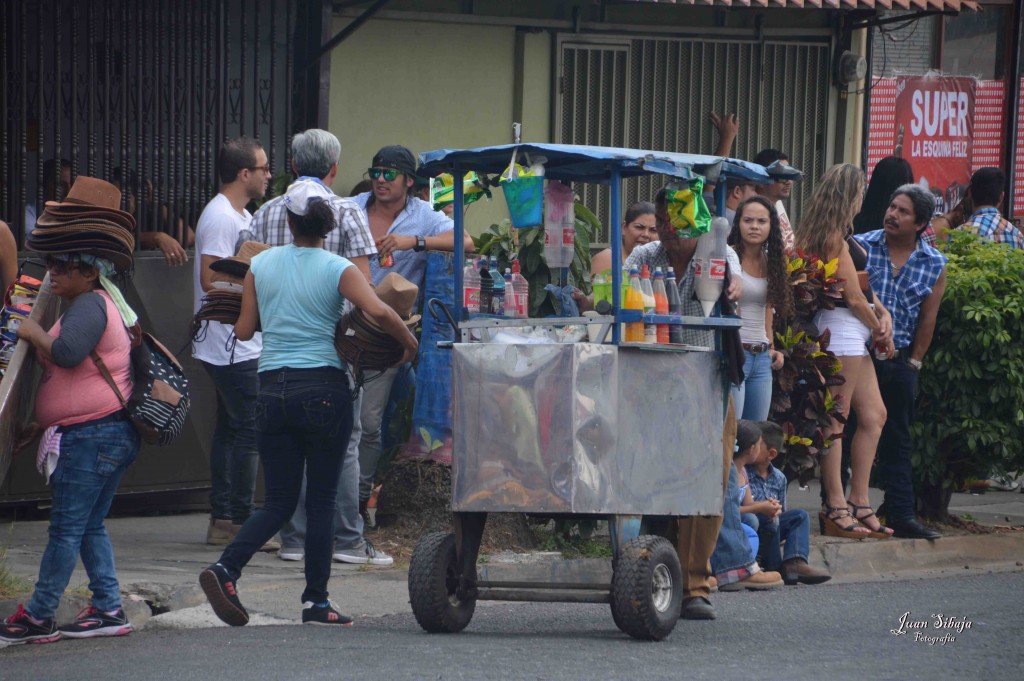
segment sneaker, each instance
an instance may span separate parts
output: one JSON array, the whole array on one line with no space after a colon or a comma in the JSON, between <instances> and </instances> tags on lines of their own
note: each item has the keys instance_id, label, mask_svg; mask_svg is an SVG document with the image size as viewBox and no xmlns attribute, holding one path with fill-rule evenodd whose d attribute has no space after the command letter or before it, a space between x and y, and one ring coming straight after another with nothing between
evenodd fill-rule
<instances>
[{"instance_id":1,"label":"sneaker","mask_svg":"<svg viewBox=\"0 0 1024 681\"><path fill-rule=\"evenodd\" d=\"M12 645L27 643L49 643L56 642L62 637L56 626L54 619L36 620L30 616L20 603L17 611L0 624L0 642Z\"/></svg>"},{"instance_id":2,"label":"sneaker","mask_svg":"<svg viewBox=\"0 0 1024 681\"><path fill-rule=\"evenodd\" d=\"M201 573L199 579L201 587L216 615L224 622L232 626L244 626L249 621L249 616L237 596L235 581L228 574L226 568L218 563L210 566Z\"/></svg>"},{"instance_id":3,"label":"sneaker","mask_svg":"<svg viewBox=\"0 0 1024 681\"><path fill-rule=\"evenodd\" d=\"M988 489L996 491L1013 491L1018 489L1019 485L1017 482L1005 477L991 477L989 481Z\"/></svg>"},{"instance_id":4,"label":"sneaker","mask_svg":"<svg viewBox=\"0 0 1024 681\"><path fill-rule=\"evenodd\" d=\"M333 555L334 561L353 564L366 564L380 566L392 566L395 560L389 555L381 551L375 549L370 541L364 539L364 547L336 551Z\"/></svg>"},{"instance_id":5,"label":"sneaker","mask_svg":"<svg viewBox=\"0 0 1024 681\"><path fill-rule=\"evenodd\" d=\"M304 558L304 548L296 548L282 547L278 552L278 556L281 560L288 561L302 561Z\"/></svg>"},{"instance_id":6,"label":"sneaker","mask_svg":"<svg viewBox=\"0 0 1024 681\"><path fill-rule=\"evenodd\" d=\"M339 612L330 604L325 607L317 606L312 601L308 601L303 604L302 619L303 624L352 626L354 619Z\"/></svg>"},{"instance_id":7,"label":"sneaker","mask_svg":"<svg viewBox=\"0 0 1024 681\"><path fill-rule=\"evenodd\" d=\"M128 620L122 608L118 608L111 614L90 606L80 611L72 623L58 627L62 636L68 638L84 638L108 636L122 636L132 633L133 627Z\"/></svg>"},{"instance_id":8,"label":"sneaker","mask_svg":"<svg viewBox=\"0 0 1024 681\"><path fill-rule=\"evenodd\" d=\"M721 592L727 592L740 591L745 589L750 590L766 590L776 588L782 586L784 582L780 573L772 571L760 571L742 580L725 584L719 584L718 590Z\"/></svg>"}]
</instances>

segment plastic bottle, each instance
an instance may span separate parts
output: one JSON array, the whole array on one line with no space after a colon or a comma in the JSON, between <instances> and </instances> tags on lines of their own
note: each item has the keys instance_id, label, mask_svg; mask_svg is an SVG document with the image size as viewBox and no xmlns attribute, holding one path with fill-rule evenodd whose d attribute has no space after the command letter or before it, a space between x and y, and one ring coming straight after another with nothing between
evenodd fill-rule
<instances>
[{"instance_id":1,"label":"plastic bottle","mask_svg":"<svg viewBox=\"0 0 1024 681\"><path fill-rule=\"evenodd\" d=\"M480 312L480 291L481 281L480 274L473 260L467 259L463 274L464 287L463 288L463 305L470 314Z\"/></svg>"},{"instance_id":2,"label":"plastic bottle","mask_svg":"<svg viewBox=\"0 0 1024 681\"><path fill-rule=\"evenodd\" d=\"M683 315L682 303L678 289L678 285L673 268L669 266L665 285L669 314L674 315ZM683 330L681 326L677 325L669 325L669 343L683 344Z\"/></svg>"},{"instance_id":3,"label":"plastic bottle","mask_svg":"<svg viewBox=\"0 0 1024 681\"><path fill-rule=\"evenodd\" d=\"M493 289L491 313L500 316L504 316L504 300L505 280L500 270L499 270L496 256L491 255L489 265L489 271L493 281Z\"/></svg>"},{"instance_id":4,"label":"plastic bottle","mask_svg":"<svg viewBox=\"0 0 1024 681\"><path fill-rule=\"evenodd\" d=\"M723 290L727 263L726 249L728 248L726 242L730 229L728 221L725 217L717 217L712 220L710 231L700 237L694 257L698 259L695 274L695 293L702 306L705 317L710 315Z\"/></svg>"},{"instance_id":5,"label":"plastic bottle","mask_svg":"<svg viewBox=\"0 0 1024 681\"><path fill-rule=\"evenodd\" d=\"M669 308L664 275L660 266L655 269L654 281L652 285L655 302L655 313L659 315L665 315L669 314ZM670 342L669 335L669 324L656 324L656 334L657 342L666 344Z\"/></svg>"},{"instance_id":6,"label":"plastic bottle","mask_svg":"<svg viewBox=\"0 0 1024 681\"><path fill-rule=\"evenodd\" d=\"M570 187L560 182L548 182L544 190L544 259L549 268L570 267L573 261L575 232L574 216L573 193Z\"/></svg>"},{"instance_id":7,"label":"plastic bottle","mask_svg":"<svg viewBox=\"0 0 1024 681\"><path fill-rule=\"evenodd\" d=\"M650 271L648 265L644 264L642 267L640 277L644 314L655 314L655 300L650 275ZM653 324L645 324L643 342L655 343L657 334L656 326Z\"/></svg>"},{"instance_id":8,"label":"plastic bottle","mask_svg":"<svg viewBox=\"0 0 1024 681\"><path fill-rule=\"evenodd\" d=\"M514 260L511 265L512 283L517 310L516 317L526 319L529 315L529 282L522 276L520 264L518 260Z\"/></svg>"},{"instance_id":9,"label":"plastic bottle","mask_svg":"<svg viewBox=\"0 0 1024 681\"><path fill-rule=\"evenodd\" d=\"M480 312L484 314L489 314L492 312L493 292L493 282L488 265L487 258L482 258L479 262L479 274L481 282L479 298L479 304Z\"/></svg>"},{"instance_id":10,"label":"plastic bottle","mask_svg":"<svg viewBox=\"0 0 1024 681\"><path fill-rule=\"evenodd\" d=\"M506 268L504 276L503 311L505 317L514 318L519 317L513 284L511 269Z\"/></svg>"},{"instance_id":11,"label":"plastic bottle","mask_svg":"<svg viewBox=\"0 0 1024 681\"><path fill-rule=\"evenodd\" d=\"M629 310L635 310L643 312L644 304L639 272L635 267L630 271L629 284L623 304L623 308ZM643 342L644 330L644 326L642 322L631 322L626 324L625 342Z\"/></svg>"}]
</instances>

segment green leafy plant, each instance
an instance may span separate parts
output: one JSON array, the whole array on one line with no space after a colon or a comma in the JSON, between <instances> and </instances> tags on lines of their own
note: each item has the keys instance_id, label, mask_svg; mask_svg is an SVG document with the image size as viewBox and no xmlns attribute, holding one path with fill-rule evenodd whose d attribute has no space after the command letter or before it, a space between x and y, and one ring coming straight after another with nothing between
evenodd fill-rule
<instances>
[{"instance_id":1,"label":"green leafy plant","mask_svg":"<svg viewBox=\"0 0 1024 681\"><path fill-rule=\"evenodd\" d=\"M529 313L531 317L544 317L557 315L561 312L559 302L553 294L545 289L546 284L557 283L543 258L543 243L544 231L542 227L513 230L509 219L497 224L492 224L480 237L474 238L477 252L484 256L496 255L498 266L503 270L511 266L511 262L518 257L522 275L529 284ZM596 216L580 203L575 203L575 253L570 272L570 283L587 294L591 292L590 269L590 244L594 234L600 232L601 226Z\"/></svg>"},{"instance_id":2,"label":"green leafy plant","mask_svg":"<svg viewBox=\"0 0 1024 681\"><path fill-rule=\"evenodd\" d=\"M945 521L951 494L974 478L982 478L1024 468L1024 340L1024 251L981 240L975 235L955 230L947 251L948 258L946 290L938 312L934 336L919 377L919 397L912 432L914 447L912 458L918 486L920 510L923 516Z\"/></svg>"},{"instance_id":3,"label":"green leafy plant","mask_svg":"<svg viewBox=\"0 0 1024 681\"><path fill-rule=\"evenodd\" d=\"M814 256L795 251L790 254L788 266L789 282L793 290L795 313L792 319L776 318L774 323L775 347L785 358L781 370L773 372L773 389L770 418L782 426L786 439L786 447L775 463L790 479L797 478L804 482L813 475L818 456L832 445L831 430L833 419L841 423L845 422L839 400L831 394L830 388L843 384L845 380L840 374L842 364L828 348L830 334L827 329L821 334L811 321L820 309L834 309L836 300L841 297L842 280L835 277L837 260L826 263Z\"/></svg>"}]
</instances>

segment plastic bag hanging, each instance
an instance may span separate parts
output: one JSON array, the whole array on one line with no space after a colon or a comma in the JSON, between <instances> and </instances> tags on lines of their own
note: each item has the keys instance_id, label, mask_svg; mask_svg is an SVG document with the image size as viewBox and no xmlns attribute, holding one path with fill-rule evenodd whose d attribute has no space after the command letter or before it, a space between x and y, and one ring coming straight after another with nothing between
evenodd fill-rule
<instances>
[{"instance_id":1,"label":"plastic bag hanging","mask_svg":"<svg viewBox=\"0 0 1024 681\"><path fill-rule=\"evenodd\" d=\"M516 163L516 150L514 150L510 164L500 177L500 183L504 193L513 228L521 229L543 225L543 166L540 160L528 168Z\"/></svg>"},{"instance_id":2,"label":"plastic bag hanging","mask_svg":"<svg viewBox=\"0 0 1024 681\"><path fill-rule=\"evenodd\" d=\"M674 227L679 238L685 239L696 238L709 231L711 222L711 215L703 196L704 179L698 176L683 183L673 182L666 186L666 201L670 224Z\"/></svg>"}]
</instances>

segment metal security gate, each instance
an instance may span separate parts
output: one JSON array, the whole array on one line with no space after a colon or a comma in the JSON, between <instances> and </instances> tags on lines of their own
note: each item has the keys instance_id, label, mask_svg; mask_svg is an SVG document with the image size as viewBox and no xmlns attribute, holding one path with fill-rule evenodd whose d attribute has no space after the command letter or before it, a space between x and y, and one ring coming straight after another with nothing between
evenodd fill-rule
<instances>
[{"instance_id":1,"label":"metal security gate","mask_svg":"<svg viewBox=\"0 0 1024 681\"><path fill-rule=\"evenodd\" d=\"M23 245L26 225L47 200L62 195L59 165L66 161L73 177L83 174L121 183L124 208L135 213L142 230L164 230L181 239L218 187L213 167L217 150L225 139L242 134L258 137L266 149L274 172L286 168L292 81L292 42L296 0L253 2L244 0L5 0L0 9L0 79L0 107L4 111L0 126L0 217L10 224Z\"/></svg>"},{"instance_id":2,"label":"metal security gate","mask_svg":"<svg viewBox=\"0 0 1024 681\"><path fill-rule=\"evenodd\" d=\"M625 39L586 39L565 35L558 38L559 63L556 105L558 140L563 143L611 146L712 154L718 143L717 132L708 120L709 111L738 113L742 125L731 155L750 160L764 147L780 148L790 156L791 163L805 172L805 180L794 185L788 211L795 222L801 206L826 165L829 136L830 43L826 42L772 42L647 38ZM623 191L623 206L653 197L664 182L657 176L626 180ZM583 201L608 225L610 219L607 188L581 187Z\"/></svg>"}]
</instances>

